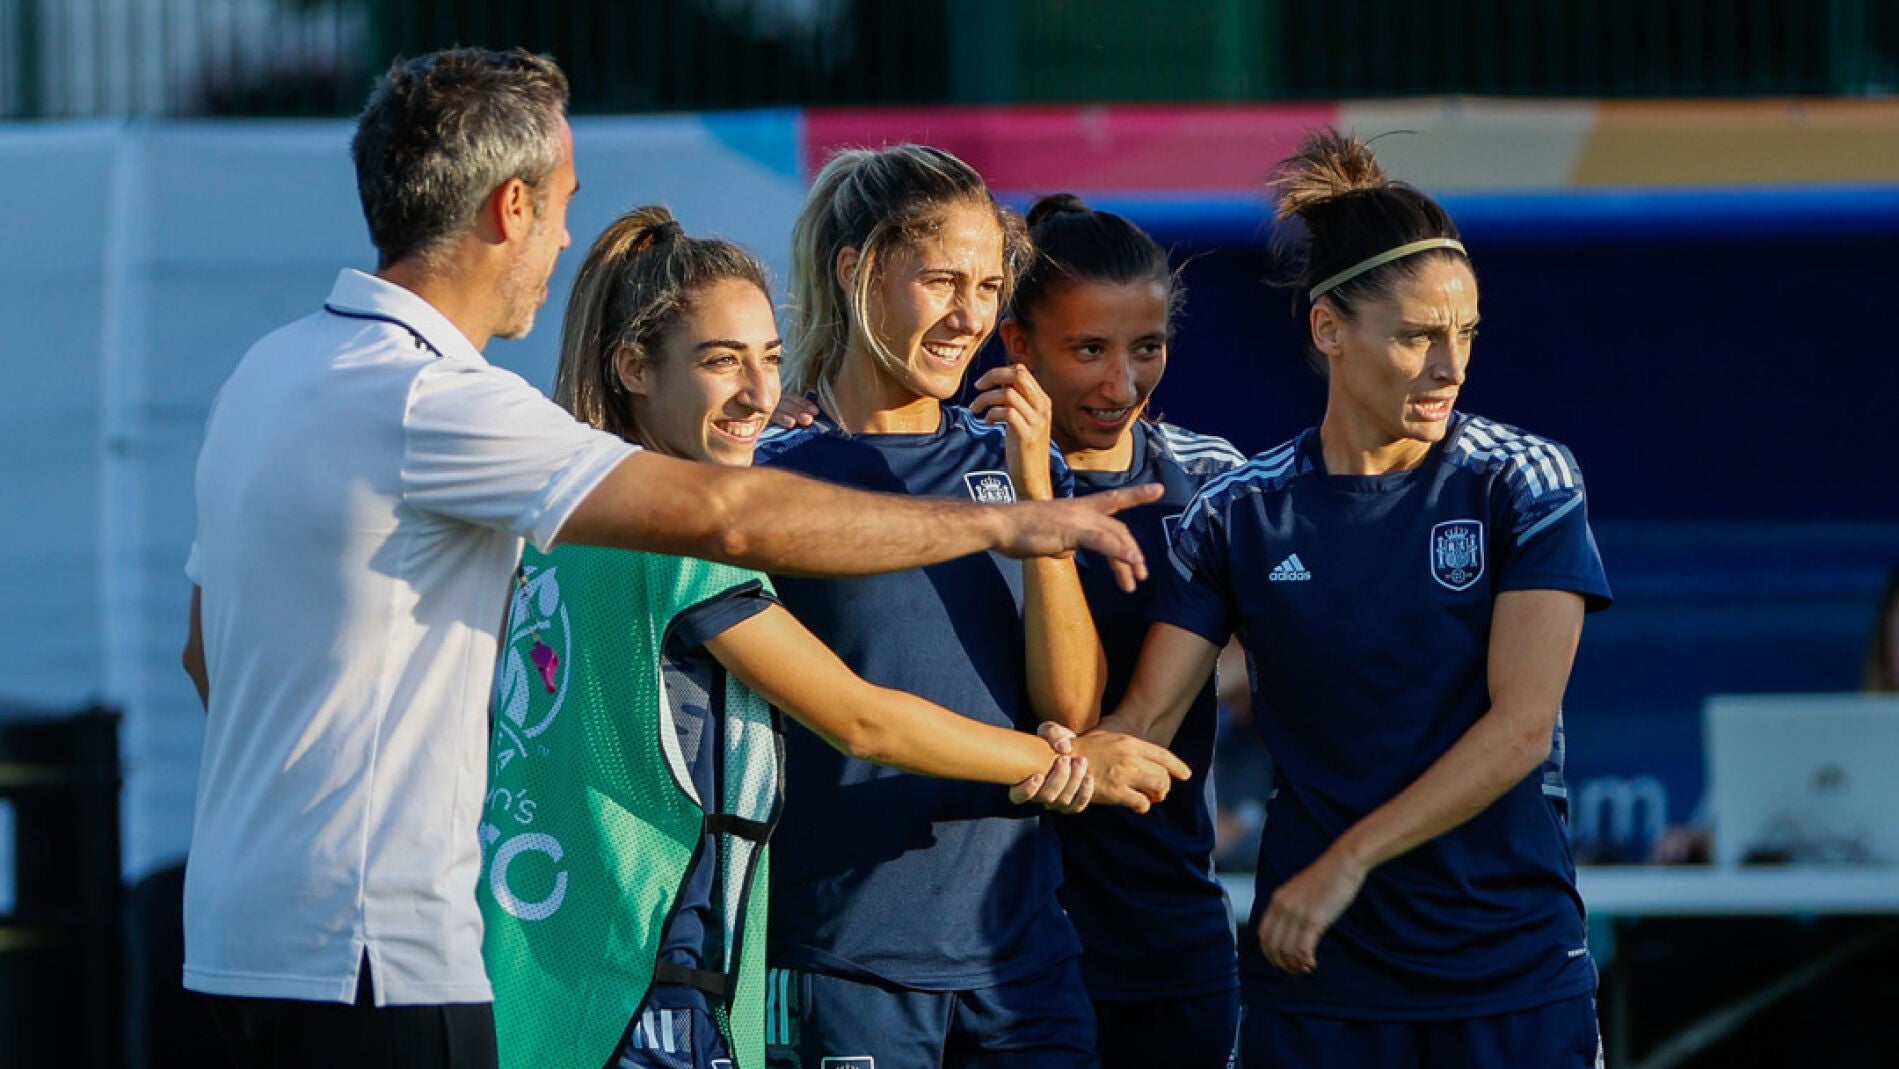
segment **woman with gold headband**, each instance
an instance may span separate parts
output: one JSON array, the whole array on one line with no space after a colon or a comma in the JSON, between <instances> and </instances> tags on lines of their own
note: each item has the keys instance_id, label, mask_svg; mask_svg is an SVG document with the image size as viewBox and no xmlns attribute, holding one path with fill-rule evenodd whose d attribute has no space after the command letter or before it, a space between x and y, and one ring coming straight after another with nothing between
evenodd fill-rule
<instances>
[{"instance_id":1,"label":"woman with gold headband","mask_svg":"<svg viewBox=\"0 0 1899 1069\"><path fill-rule=\"evenodd\" d=\"M1567 842L1561 703L1586 612L1608 606L1611 595L1586 517L1582 479L1570 452L1554 441L1456 409L1478 326L1478 283L1454 222L1429 195L1387 178L1364 143L1322 130L1280 166L1272 183L1279 218L1307 236L1303 274L1312 360L1329 381L1321 423L1207 486L1179 521L1135 679L1108 725L1167 742L1229 636L1238 634L1252 664L1253 715L1277 764L1259 856L1251 939L1240 939L1245 1067L1548 1067L1597 1065L1596 980Z\"/></svg>"}]
</instances>

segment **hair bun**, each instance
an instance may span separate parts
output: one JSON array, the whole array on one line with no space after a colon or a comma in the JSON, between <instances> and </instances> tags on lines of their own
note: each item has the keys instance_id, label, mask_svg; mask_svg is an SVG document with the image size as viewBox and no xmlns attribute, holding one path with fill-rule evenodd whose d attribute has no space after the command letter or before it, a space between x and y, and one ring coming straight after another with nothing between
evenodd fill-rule
<instances>
[{"instance_id":1,"label":"hair bun","mask_svg":"<svg viewBox=\"0 0 1899 1069\"><path fill-rule=\"evenodd\" d=\"M622 217L615 227L624 226L628 252L634 253L643 252L665 243L685 237L683 229L667 207L659 205L652 205L635 210Z\"/></svg>"},{"instance_id":2,"label":"hair bun","mask_svg":"<svg viewBox=\"0 0 1899 1069\"><path fill-rule=\"evenodd\" d=\"M1044 222L1055 216L1065 214L1085 214L1094 210L1080 197L1072 193L1058 193L1041 196L1033 204L1026 215L1026 225L1032 230L1036 229Z\"/></svg>"},{"instance_id":3,"label":"hair bun","mask_svg":"<svg viewBox=\"0 0 1899 1069\"><path fill-rule=\"evenodd\" d=\"M1296 215L1302 215L1314 206L1357 192L1387 188L1392 184L1367 143L1329 128L1310 132L1297 152L1280 163L1266 182L1275 203L1275 222L1282 222Z\"/></svg>"}]
</instances>

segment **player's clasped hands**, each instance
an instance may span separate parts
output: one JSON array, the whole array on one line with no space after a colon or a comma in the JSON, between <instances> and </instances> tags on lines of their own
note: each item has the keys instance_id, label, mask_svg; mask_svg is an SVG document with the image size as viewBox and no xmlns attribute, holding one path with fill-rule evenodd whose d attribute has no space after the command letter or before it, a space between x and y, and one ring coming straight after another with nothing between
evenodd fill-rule
<instances>
[{"instance_id":1,"label":"player's clasped hands","mask_svg":"<svg viewBox=\"0 0 1899 1069\"><path fill-rule=\"evenodd\" d=\"M1097 730L1079 735L1057 724L1045 722L1037 731L1058 754L1050 769L1012 787L1010 799L1018 804L1033 802L1060 813L1076 814L1095 801L1143 812L1166 797L1174 781L1190 779L1191 769L1169 750L1126 734Z\"/></svg>"}]
</instances>

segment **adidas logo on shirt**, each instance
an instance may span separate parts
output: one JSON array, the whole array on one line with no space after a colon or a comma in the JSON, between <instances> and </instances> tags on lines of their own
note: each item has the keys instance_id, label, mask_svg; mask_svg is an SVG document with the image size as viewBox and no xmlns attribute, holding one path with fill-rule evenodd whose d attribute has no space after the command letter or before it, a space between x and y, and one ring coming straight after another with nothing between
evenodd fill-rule
<instances>
[{"instance_id":1,"label":"adidas logo on shirt","mask_svg":"<svg viewBox=\"0 0 1899 1069\"><path fill-rule=\"evenodd\" d=\"M1270 581L1281 582L1310 581L1313 576L1300 559L1298 554L1294 553L1285 559L1272 570L1269 576Z\"/></svg>"}]
</instances>

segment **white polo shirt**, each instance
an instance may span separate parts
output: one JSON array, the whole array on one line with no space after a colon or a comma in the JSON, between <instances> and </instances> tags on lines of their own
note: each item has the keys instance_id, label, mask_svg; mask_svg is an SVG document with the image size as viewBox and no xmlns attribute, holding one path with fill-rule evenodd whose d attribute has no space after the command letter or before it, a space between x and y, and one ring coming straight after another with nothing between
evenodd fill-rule
<instances>
[{"instance_id":1,"label":"white polo shirt","mask_svg":"<svg viewBox=\"0 0 1899 1069\"><path fill-rule=\"evenodd\" d=\"M214 402L196 472L197 536L186 572L202 590L202 623L212 692L185 889L186 988L216 994L352 1002L363 955L371 961L377 1005L487 1001L492 997L481 959L482 923L474 892L481 860L477 829L486 783L490 692L500 627L523 537L547 547L576 506L635 447L580 423L515 374L491 366L449 320L413 292L357 271L343 271L322 311L265 336L245 356Z\"/></svg>"}]
</instances>

